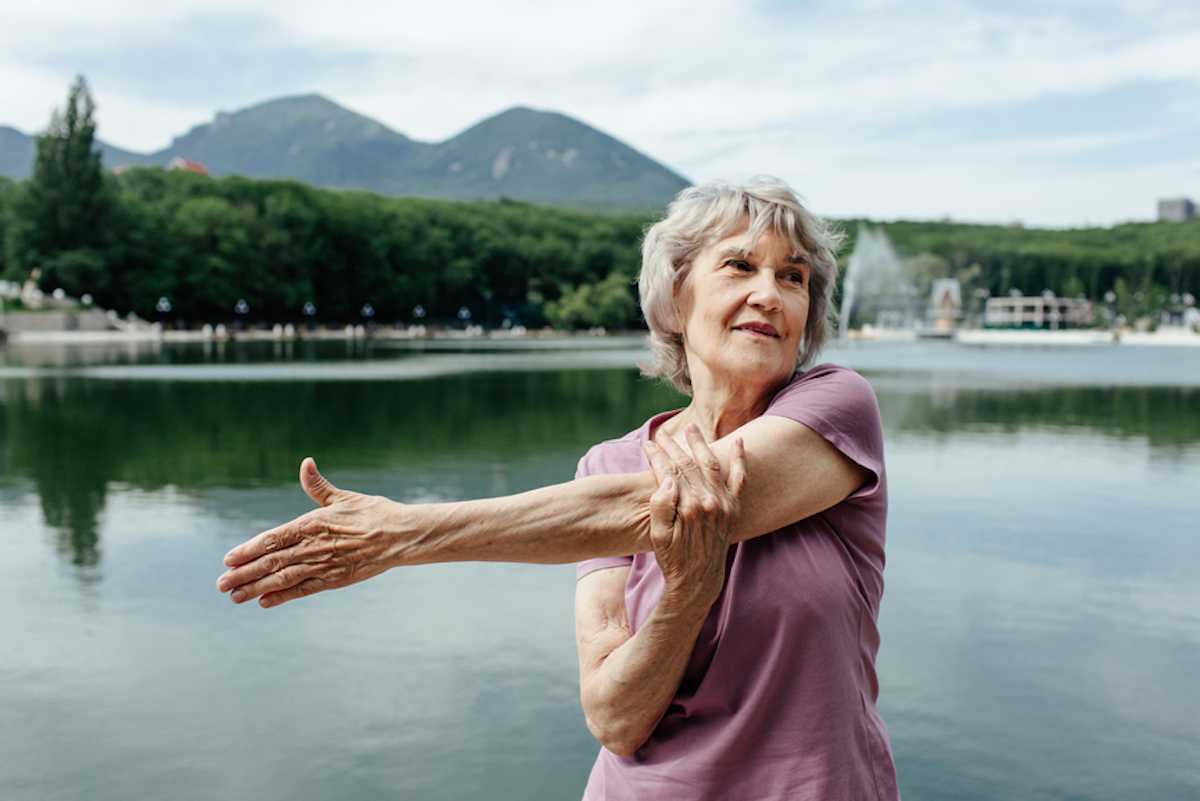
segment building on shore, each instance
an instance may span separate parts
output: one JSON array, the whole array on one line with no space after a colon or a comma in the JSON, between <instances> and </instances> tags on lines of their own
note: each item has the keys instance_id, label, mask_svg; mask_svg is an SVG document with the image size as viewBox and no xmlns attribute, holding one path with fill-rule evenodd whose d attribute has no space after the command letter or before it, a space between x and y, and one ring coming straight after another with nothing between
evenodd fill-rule
<instances>
[{"instance_id":1,"label":"building on shore","mask_svg":"<svg viewBox=\"0 0 1200 801\"><path fill-rule=\"evenodd\" d=\"M1091 326L1094 321L1094 309L1090 301L1058 297L1050 293L1040 296L992 297L987 300L983 325L987 328L1027 329L1048 329L1053 330Z\"/></svg>"},{"instance_id":2,"label":"building on shore","mask_svg":"<svg viewBox=\"0 0 1200 801\"><path fill-rule=\"evenodd\" d=\"M928 312L928 318L934 332L944 335L951 335L956 328L963 315L960 282L954 278L941 278L933 281Z\"/></svg>"},{"instance_id":3,"label":"building on shore","mask_svg":"<svg viewBox=\"0 0 1200 801\"><path fill-rule=\"evenodd\" d=\"M1182 222L1197 218L1197 206L1190 198L1184 197L1161 199L1157 203L1158 214L1157 219L1161 222Z\"/></svg>"}]
</instances>

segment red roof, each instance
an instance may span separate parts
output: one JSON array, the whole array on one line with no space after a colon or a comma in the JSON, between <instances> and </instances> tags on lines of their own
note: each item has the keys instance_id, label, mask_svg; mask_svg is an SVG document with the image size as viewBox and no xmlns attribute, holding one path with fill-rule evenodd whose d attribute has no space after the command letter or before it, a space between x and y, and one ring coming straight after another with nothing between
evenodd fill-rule
<instances>
[{"instance_id":1,"label":"red roof","mask_svg":"<svg viewBox=\"0 0 1200 801\"><path fill-rule=\"evenodd\" d=\"M167 166L167 170L184 170L203 175L209 175L207 168L199 162L177 156L170 160Z\"/></svg>"}]
</instances>

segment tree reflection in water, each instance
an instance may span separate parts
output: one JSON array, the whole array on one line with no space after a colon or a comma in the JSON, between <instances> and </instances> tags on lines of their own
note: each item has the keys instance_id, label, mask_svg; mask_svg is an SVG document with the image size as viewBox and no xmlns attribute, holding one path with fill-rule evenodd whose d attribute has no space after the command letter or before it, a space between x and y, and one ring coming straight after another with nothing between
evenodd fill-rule
<instances>
[{"instance_id":1,"label":"tree reflection in water","mask_svg":"<svg viewBox=\"0 0 1200 801\"><path fill-rule=\"evenodd\" d=\"M103 553L97 532L112 482L151 492L169 485L185 493L220 487L284 486L293 483L300 458L310 454L340 470L404 468L411 471L436 461L494 462L531 457L554 450L580 453L592 443L622 434L655 412L683 405L680 396L627 370L577 370L556 372L502 372L403 381L309 382L234 382L110 381L60 375L5 379L0 396L0 480L28 479L36 488L45 522L57 532L57 550L73 565L86 571L99 565ZM1200 389L1185 387L1063 387L1010 390L942 387L936 393L918 383L878 391L888 436L945 439L959 432L1010 434L1029 429L1144 439L1160 457L1200 443L1200 429L1193 412L1200 407Z\"/></svg>"}]
</instances>

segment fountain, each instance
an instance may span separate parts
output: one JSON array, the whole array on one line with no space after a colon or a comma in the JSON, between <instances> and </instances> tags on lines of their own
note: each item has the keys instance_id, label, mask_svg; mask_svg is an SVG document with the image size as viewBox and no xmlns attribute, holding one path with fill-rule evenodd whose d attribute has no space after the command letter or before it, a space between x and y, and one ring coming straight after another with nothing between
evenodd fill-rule
<instances>
[{"instance_id":1,"label":"fountain","mask_svg":"<svg viewBox=\"0 0 1200 801\"><path fill-rule=\"evenodd\" d=\"M848 334L851 319L857 307L862 318L869 312L876 325L891 328L907 329L912 327L915 317L915 289L904 273L903 264L883 230L865 225L860 225L854 249L849 256L842 292L842 299L839 312L838 336L844 339Z\"/></svg>"}]
</instances>

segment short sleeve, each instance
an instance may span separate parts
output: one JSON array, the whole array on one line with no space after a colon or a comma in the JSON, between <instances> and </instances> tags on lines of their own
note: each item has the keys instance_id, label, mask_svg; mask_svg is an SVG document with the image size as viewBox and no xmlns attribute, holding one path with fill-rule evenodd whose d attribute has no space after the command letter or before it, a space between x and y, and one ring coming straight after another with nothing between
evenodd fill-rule
<instances>
[{"instance_id":1,"label":"short sleeve","mask_svg":"<svg viewBox=\"0 0 1200 801\"><path fill-rule=\"evenodd\" d=\"M632 565L633 556L619 556L615 557L602 557L586 560L576 564L576 577L577 581L586 575L597 570L614 567L620 567ZM579 461L575 475L576 479L592 474L591 458L592 453L590 449Z\"/></svg>"},{"instance_id":2,"label":"short sleeve","mask_svg":"<svg viewBox=\"0 0 1200 801\"><path fill-rule=\"evenodd\" d=\"M878 492L884 473L883 437L880 412L874 391L866 379L853 370L833 365L821 365L796 377L773 398L764 414L784 417L801 423L816 432L854 462L869 471L872 477L846 499L851 500L873 497Z\"/></svg>"}]
</instances>

